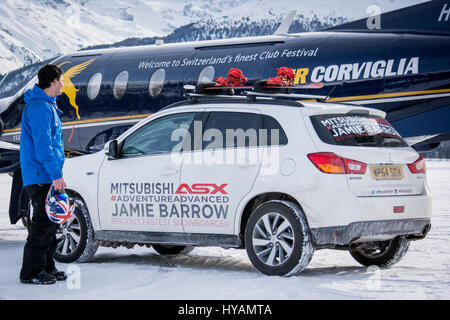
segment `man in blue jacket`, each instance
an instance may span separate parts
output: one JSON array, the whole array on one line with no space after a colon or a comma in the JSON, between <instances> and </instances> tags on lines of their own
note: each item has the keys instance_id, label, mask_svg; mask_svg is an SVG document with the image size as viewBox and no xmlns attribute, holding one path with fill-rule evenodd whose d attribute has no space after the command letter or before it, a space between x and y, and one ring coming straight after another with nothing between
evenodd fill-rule
<instances>
[{"instance_id":1,"label":"man in blue jacket","mask_svg":"<svg viewBox=\"0 0 450 320\"><path fill-rule=\"evenodd\" d=\"M57 190L62 190L66 187L62 172L64 161L64 152L60 117L62 112L58 108L56 104L56 97L62 93L63 83L63 71L55 65L46 65L38 71L38 83L31 89L26 91L24 97L26 105L22 115L21 128L20 159L23 183L32 203L33 215L24 251L22 268L20 274L20 279L23 283L46 284L52 284L59 280L65 280L67 277L65 273L56 269L53 255L57 247L56 232L58 225L50 221L45 211L45 199L52 183Z\"/></svg>"}]
</instances>

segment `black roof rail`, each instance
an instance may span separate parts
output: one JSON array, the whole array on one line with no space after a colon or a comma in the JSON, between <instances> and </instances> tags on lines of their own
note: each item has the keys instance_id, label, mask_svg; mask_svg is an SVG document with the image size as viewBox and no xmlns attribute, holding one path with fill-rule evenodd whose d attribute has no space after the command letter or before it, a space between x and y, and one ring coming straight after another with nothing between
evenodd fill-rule
<instances>
[{"instance_id":1,"label":"black roof rail","mask_svg":"<svg viewBox=\"0 0 450 320\"><path fill-rule=\"evenodd\" d=\"M241 95L225 95L221 94L199 93L187 93L186 96L191 103L194 103L200 100L218 100L251 101L259 101L262 97L266 101L296 100L301 99L306 99L317 100L322 102L328 97L324 96L314 95L294 94L272 93L265 93L244 91Z\"/></svg>"},{"instance_id":2,"label":"black roof rail","mask_svg":"<svg viewBox=\"0 0 450 320\"><path fill-rule=\"evenodd\" d=\"M281 105L289 106L294 107L304 107L301 103L295 100L289 99L275 98L270 96L255 96L237 95L233 96L229 95L216 95L208 94L186 93L187 100L176 102L165 107L160 110L161 111L184 105L189 105L194 104L200 102L209 104L214 103L254 103L272 105L275 103Z\"/></svg>"},{"instance_id":3,"label":"black roof rail","mask_svg":"<svg viewBox=\"0 0 450 320\"><path fill-rule=\"evenodd\" d=\"M276 99L307 99L316 100L324 103L327 98L327 96L315 95L297 94L287 93L270 93L256 92L246 91L242 93L247 96L255 98L260 97L268 97Z\"/></svg>"},{"instance_id":4,"label":"black roof rail","mask_svg":"<svg viewBox=\"0 0 450 320\"><path fill-rule=\"evenodd\" d=\"M190 102L196 102L200 99L204 100L205 99L222 99L226 100L228 99L241 100L245 100L246 98L245 96L239 95L233 95L215 94L191 93L187 93L186 96Z\"/></svg>"}]
</instances>

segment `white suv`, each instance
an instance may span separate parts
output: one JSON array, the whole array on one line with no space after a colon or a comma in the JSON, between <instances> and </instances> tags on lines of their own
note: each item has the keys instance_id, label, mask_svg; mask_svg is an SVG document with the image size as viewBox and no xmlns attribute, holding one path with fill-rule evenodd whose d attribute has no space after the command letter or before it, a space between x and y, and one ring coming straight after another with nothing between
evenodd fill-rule
<instances>
[{"instance_id":1,"label":"white suv","mask_svg":"<svg viewBox=\"0 0 450 320\"><path fill-rule=\"evenodd\" d=\"M406 252L410 241L424 238L431 226L431 196L427 185L424 160L408 145L385 119L383 111L347 105L312 102L299 102L267 97L199 97L172 105L148 117L109 143L99 152L67 160L64 169L67 191L77 205L75 215L59 229L56 259L61 262L88 261L95 253L98 246L116 246L151 245L160 254L186 254L196 246L219 246L225 248L245 248L251 261L258 270L267 275L294 275L305 269L312 257L314 250L325 248L347 250L360 264L387 267L399 261Z\"/></svg>"}]
</instances>

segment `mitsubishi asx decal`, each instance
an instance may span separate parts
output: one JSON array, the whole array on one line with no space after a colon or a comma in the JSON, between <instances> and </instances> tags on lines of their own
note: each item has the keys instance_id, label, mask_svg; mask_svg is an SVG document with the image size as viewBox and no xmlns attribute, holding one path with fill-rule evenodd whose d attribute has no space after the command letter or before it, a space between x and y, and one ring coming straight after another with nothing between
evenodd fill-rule
<instances>
[{"instance_id":1,"label":"mitsubishi asx decal","mask_svg":"<svg viewBox=\"0 0 450 320\"><path fill-rule=\"evenodd\" d=\"M178 225L200 227L214 227L219 228L228 227L229 205L230 199L225 189L227 184L204 183L186 184L175 185L174 183L164 183L160 182L144 183L123 182L110 184L110 200L112 204L111 223L115 225Z\"/></svg>"}]
</instances>

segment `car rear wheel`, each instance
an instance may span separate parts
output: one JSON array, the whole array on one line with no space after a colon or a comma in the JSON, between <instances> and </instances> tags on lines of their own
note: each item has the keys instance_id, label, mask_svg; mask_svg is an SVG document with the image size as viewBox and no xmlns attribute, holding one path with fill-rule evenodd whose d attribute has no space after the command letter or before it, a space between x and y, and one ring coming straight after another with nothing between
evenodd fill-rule
<instances>
[{"instance_id":1,"label":"car rear wheel","mask_svg":"<svg viewBox=\"0 0 450 320\"><path fill-rule=\"evenodd\" d=\"M59 226L56 233L57 243L57 247L54 256L55 260L63 263L82 262L86 262L94 256L98 248L98 247L94 242L94 233L87 208L82 199L76 198L70 198L70 203L75 203L76 206L71 218Z\"/></svg>"},{"instance_id":2,"label":"car rear wheel","mask_svg":"<svg viewBox=\"0 0 450 320\"><path fill-rule=\"evenodd\" d=\"M189 254L194 248L195 247L189 246L185 246L165 245L155 244L151 246L153 247L153 249L161 255L178 254Z\"/></svg>"},{"instance_id":3,"label":"car rear wheel","mask_svg":"<svg viewBox=\"0 0 450 320\"><path fill-rule=\"evenodd\" d=\"M403 236L399 236L391 240L365 243L351 249L350 248L350 253L356 261L365 266L375 265L384 268L392 266L400 261L406 253L411 242Z\"/></svg>"},{"instance_id":4,"label":"car rear wheel","mask_svg":"<svg viewBox=\"0 0 450 320\"><path fill-rule=\"evenodd\" d=\"M297 205L291 202L285 201L269 201L257 207L250 217L245 232L245 244L247 253L250 260L259 271L267 275L291 276L299 273L305 269L312 258L314 251L306 218L301 208Z\"/></svg>"}]
</instances>

